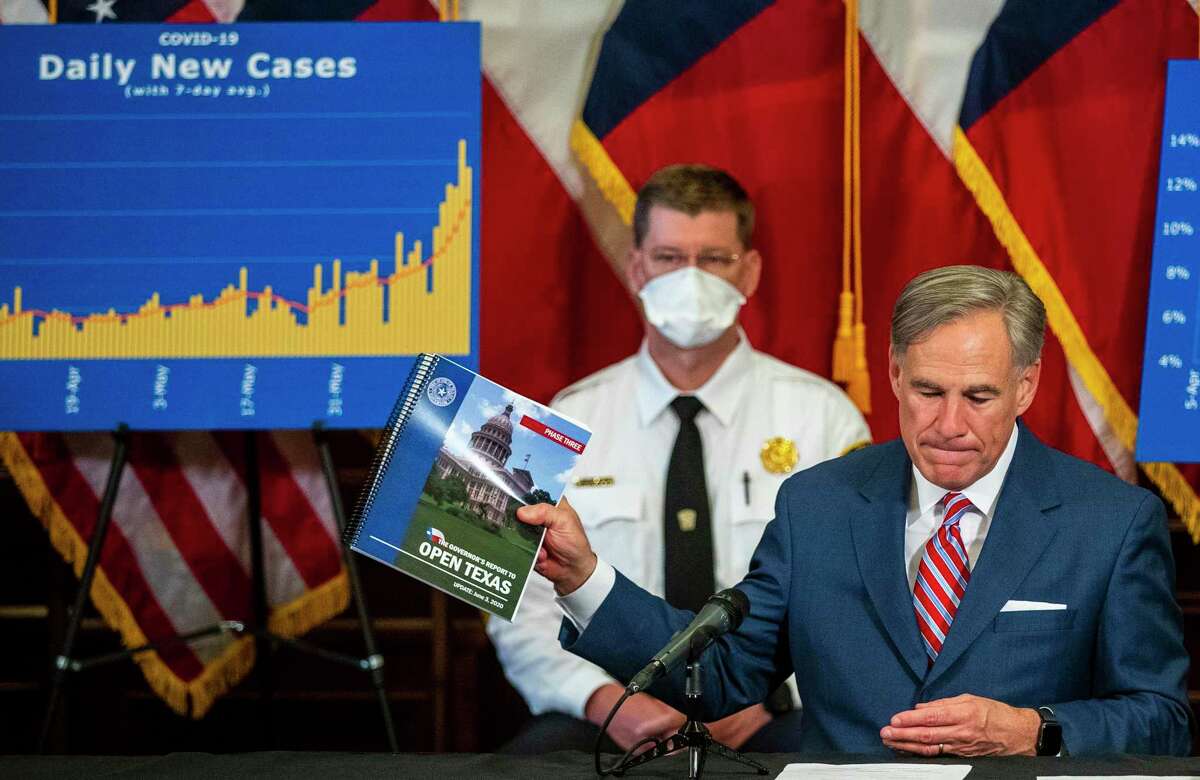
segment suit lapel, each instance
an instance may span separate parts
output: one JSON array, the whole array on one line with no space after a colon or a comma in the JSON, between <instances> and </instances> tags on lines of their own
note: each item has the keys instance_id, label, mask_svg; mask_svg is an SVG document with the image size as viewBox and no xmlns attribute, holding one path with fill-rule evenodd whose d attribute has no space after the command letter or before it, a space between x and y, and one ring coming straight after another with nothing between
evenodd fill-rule
<instances>
[{"instance_id":1,"label":"suit lapel","mask_svg":"<svg viewBox=\"0 0 1200 780\"><path fill-rule=\"evenodd\" d=\"M918 680L926 675L926 659L913 612L911 594L908 589L904 550L904 537L907 496L911 479L911 464L901 443L897 441L888 444L876 468L859 487L868 503L851 518L851 532L860 573L871 602L894 646L910 667Z\"/></svg>"},{"instance_id":2,"label":"suit lapel","mask_svg":"<svg viewBox=\"0 0 1200 780\"><path fill-rule=\"evenodd\" d=\"M927 677L926 684L931 683L956 661L991 623L1049 545L1057 531L1054 523L1043 515L1043 511L1060 503L1053 481L1053 466L1042 444L1022 424L1016 451L998 501L997 507L978 561L972 571L970 581L942 649Z\"/></svg>"}]
</instances>

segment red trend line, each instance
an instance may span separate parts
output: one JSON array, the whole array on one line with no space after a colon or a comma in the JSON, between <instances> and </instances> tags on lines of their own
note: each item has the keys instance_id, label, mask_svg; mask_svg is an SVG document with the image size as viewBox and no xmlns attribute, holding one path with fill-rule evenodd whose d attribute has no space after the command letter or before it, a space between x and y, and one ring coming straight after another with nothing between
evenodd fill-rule
<instances>
[{"instance_id":1,"label":"red trend line","mask_svg":"<svg viewBox=\"0 0 1200 780\"><path fill-rule=\"evenodd\" d=\"M283 297L272 292L248 290L225 298L199 304L183 303L162 306L154 312L172 312L178 309L207 309L252 298L260 301L264 298L305 314L311 313L307 305ZM96 313L80 316L73 316L56 310L26 309L18 314L13 314L1 322L1 326L26 315L56 320L68 319L72 325L82 324L88 321L105 321L114 319L124 322L146 316L144 312L116 313ZM444 248L452 243L459 231L464 217L471 204L469 200L465 200L455 219L442 248L432 254L418 265L408 267L389 276L375 279L376 285L385 286L431 266L444 255ZM372 281L368 279L341 287L337 295L319 301L315 307L333 305L346 295L348 291L368 286Z\"/></svg>"}]
</instances>

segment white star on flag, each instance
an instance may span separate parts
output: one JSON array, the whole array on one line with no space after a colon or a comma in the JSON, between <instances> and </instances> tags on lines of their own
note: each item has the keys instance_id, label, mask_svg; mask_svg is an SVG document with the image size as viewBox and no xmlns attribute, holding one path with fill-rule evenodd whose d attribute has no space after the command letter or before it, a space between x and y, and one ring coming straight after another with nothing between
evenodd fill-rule
<instances>
[{"instance_id":1,"label":"white star on flag","mask_svg":"<svg viewBox=\"0 0 1200 780\"><path fill-rule=\"evenodd\" d=\"M94 12L96 15L95 23L100 23L105 19L111 19L116 20L117 16L113 10L116 0L94 0L94 2L87 6L86 10Z\"/></svg>"}]
</instances>

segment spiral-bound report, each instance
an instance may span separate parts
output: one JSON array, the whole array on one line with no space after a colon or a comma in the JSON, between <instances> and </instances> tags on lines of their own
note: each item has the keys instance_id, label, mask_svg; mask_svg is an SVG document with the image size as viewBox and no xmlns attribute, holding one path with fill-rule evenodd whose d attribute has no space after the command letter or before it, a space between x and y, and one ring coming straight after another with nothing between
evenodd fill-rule
<instances>
[{"instance_id":1,"label":"spiral-bound report","mask_svg":"<svg viewBox=\"0 0 1200 780\"><path fill-rule=\"evenodd\" d=\"M520 523L515 509L530 503L557 503L591 435L586 427L440 356L421 354L417 360L397 400L345 534L345 543L356 551L414 577L476 607L509 620L514 619L542 539L542 529Z\"/></svg>"}]
</instances>

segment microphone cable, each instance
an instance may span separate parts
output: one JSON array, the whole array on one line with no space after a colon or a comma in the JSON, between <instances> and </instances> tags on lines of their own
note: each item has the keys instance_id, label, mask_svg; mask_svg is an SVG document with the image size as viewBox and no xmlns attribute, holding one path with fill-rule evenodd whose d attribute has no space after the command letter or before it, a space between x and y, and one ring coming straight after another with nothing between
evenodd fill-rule
<instances>
[{"instance_id":1,"label":"microphone cable","mask_svg":"<svg viewBox=\"0 0 1200 780\"><path fill-rule=\"evenodd\" d=\"M601 746L606 736L608 727L618 711L628 698L636 693L626 689L610 711L604 722L596 739L594 747L594 768L597 776L603 777L622 774L623 768L639 749L646 745L652 745L658 749L664 745L662 740L655 736L644 738L626 751L623 755L607 768L601 766Z\"/></svg>"}]
</instances>

